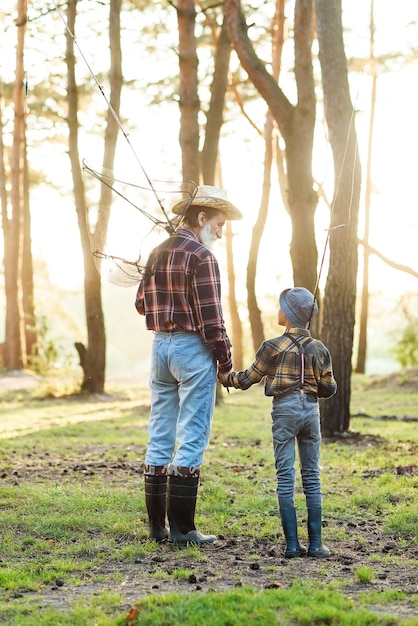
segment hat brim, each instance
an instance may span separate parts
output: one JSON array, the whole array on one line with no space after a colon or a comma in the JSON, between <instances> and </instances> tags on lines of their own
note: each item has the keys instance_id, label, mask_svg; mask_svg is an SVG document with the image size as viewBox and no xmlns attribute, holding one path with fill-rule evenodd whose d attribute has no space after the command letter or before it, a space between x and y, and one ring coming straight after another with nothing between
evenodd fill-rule
<instances>
[{"instance_id":1,"label":"hat brim","mask_svg":"<svg viewBox=\"0 0 418 626\"><path fill-rule=\"evenodd\" d=\"M189 205L186 199L175 204L171 211L177 215L184 215L191 206L198 206L203 208L210 207L223 212L227 220L238 220L243 218L242 214L237 207L227 200L219 198L209 197L201 196L203 197L195 197Z\"/></svg>"}]
</instances>

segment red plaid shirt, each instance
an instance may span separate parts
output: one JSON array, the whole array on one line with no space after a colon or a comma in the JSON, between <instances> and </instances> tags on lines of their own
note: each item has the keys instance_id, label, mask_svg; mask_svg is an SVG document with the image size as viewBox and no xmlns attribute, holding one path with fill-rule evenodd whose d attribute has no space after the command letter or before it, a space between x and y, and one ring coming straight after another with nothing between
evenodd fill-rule
<instances>
[{"instance_id":1,"label":"red plaid shirt","mask_svg":"<svg viewBox=\"0 0 418 626\"><path fill-rule=\"evenodd\" d=\"M232 368L230 341L226 333L221 304L221 288L218 262L209 249L201 244L196 234L190 228L181 227L172 236L153 250L148 261L150 275L144 277L138 288L135 304L137 311L145 317L147 329L158 331L169 331L177 328L192 332L199 332L210 349L215 360L219 362L220 371L227 372Z\"/></svg>"}]
</instances>

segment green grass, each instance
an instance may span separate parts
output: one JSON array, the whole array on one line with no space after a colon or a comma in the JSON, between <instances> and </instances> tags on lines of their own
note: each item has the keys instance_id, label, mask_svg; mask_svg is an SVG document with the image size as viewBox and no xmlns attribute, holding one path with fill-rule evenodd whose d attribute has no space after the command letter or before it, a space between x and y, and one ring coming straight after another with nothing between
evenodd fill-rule
<instances>
[{"instance_id":1,"label":"green grass","mask_svg":"<svg viewBox=\"0 0 418 626\"><path fill-rule=\"evenodd\" d=\"M373 580L374 576L374 572L373 571L370 567L366 566L359 566L355 571L355 576L358 581L364 583L369 583Z\"/></svg>"},{"instance_id":2,"label":"green grass","mask_svg":"<svg viewBox=\"0 0 418 626\"><path fill-rule=\"evenodd\" d=\"M331 585L326 589L321 591L309 584L301 582L294 585L290 593L281 589L262 592L256 592L250 588L238 589L228 593L207 594L203 596L187 596L169 595L163 598L147 598L131 612L130 619L125 619L117 623L132 626L175 626L179 624L186 626L200 626L205 623L214 626L240 626L244 623L260 626L279 624L286 626L303 625L310 626L317 625L338 624L342 626L374 626L381 625L391 626L394 622L388 617L373 615L363 608L333 590ZM243 621L243 606L245 606L245 616Z\"/></svg>"},{"instance_id":3,"label":"green grass","mask_svg":"<svg viewBox=\"0 0 418 626\"><path fill-rule=\"evenodd\" d=\"M159 594L140 599L129 614L114 587L122 579L116 570L106 573L105 565L110 562L130 564L152 554L158 559L159 547L145 540L147 535L142 480L139 469L147 447L148 391L124 388L101 398L42 396L38 391L0 394L0 624L19 625L140 625L231 626L246 623L261 625L381 625L418 626L418 620L388 617L392 604L418 602L417 597L403 596L400 588L374 594L375 567L365 566L354 568L347 581L331 579L324 564L318 564L317 579L301 579L285 588L261 590L244 587L225 592ZM378 419L389 406L391 415L418 416L418 393L411 389L387 389L361 377L353 377L351 430L359 434L355 444L351 438L323 443L321 459L327 540L364 542L360 524L377 525L387 542L418 547L417 474L396 470L417 463L418 434L412 420ZM244 542L257 538L275 541L279 528L270 418L270 402L259 387L246 392L232 391L216 409L211 440L202 470L202 486L196 520L198 526L219 536L226 532ZM42 590L64 580L63 590L76 589L90 581L102 584L103 592L83 595L65 611L54 604L43 606ZM194 575L196 564L205 564L205 552L193 547L178 552L178 563L169 574L149 573L157 581L166 577L182 581ZM374 561L394 568L404 564L402 554L377 553ZM345 584L365 584L371 589L353 604ZM305 515L305 504L298 475L296 502L299 516ZM355 530L349 539L346 532L350 523ZM277 569L273 561L270 568L273 581ZM306 540L306 530L301 526L300 537ZM257 554L249 554L247 559L257 561ZM418 559L409 565L418 567Z\"/></svg>"}]
</instances>

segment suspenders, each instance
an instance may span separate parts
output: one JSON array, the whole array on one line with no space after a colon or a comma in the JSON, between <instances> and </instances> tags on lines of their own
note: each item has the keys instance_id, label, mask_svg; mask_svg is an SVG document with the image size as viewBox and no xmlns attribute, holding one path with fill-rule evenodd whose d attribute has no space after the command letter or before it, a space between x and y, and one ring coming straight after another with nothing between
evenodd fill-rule
<instances>
[{"instance_id":1,"label":"suspenders","mask_svg":"<svg viewBox=\"0 0 418 626\"><path fill-rule=\"evenodd\" d=\"M299 350L299 390L301 391L303 390L305 373L305 347L311 343L312 343L312 338L308 338L303 345L292 336L292 335L285 333L286 337L288 337Z\"/></svg>"}]
</instances>

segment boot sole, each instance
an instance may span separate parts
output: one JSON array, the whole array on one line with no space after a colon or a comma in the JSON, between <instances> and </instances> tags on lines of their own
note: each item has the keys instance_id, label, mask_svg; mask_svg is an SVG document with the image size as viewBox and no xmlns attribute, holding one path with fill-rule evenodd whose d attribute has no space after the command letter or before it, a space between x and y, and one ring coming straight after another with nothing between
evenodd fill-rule
<instances>
[{"instance_id":1,"label":"boot sole","mask_svg":"<svg viewBox=\"0 0 418 626\"><path fill-rule=\"evenodd\" d=\"M213 545L218 539L214 536L207 536L203 535L197 531L191 531L191 532L181 536L176 535L172 534L169 535L168 541L174 545L182 546L193 545Z\"/></svg>"}]
</instances>

